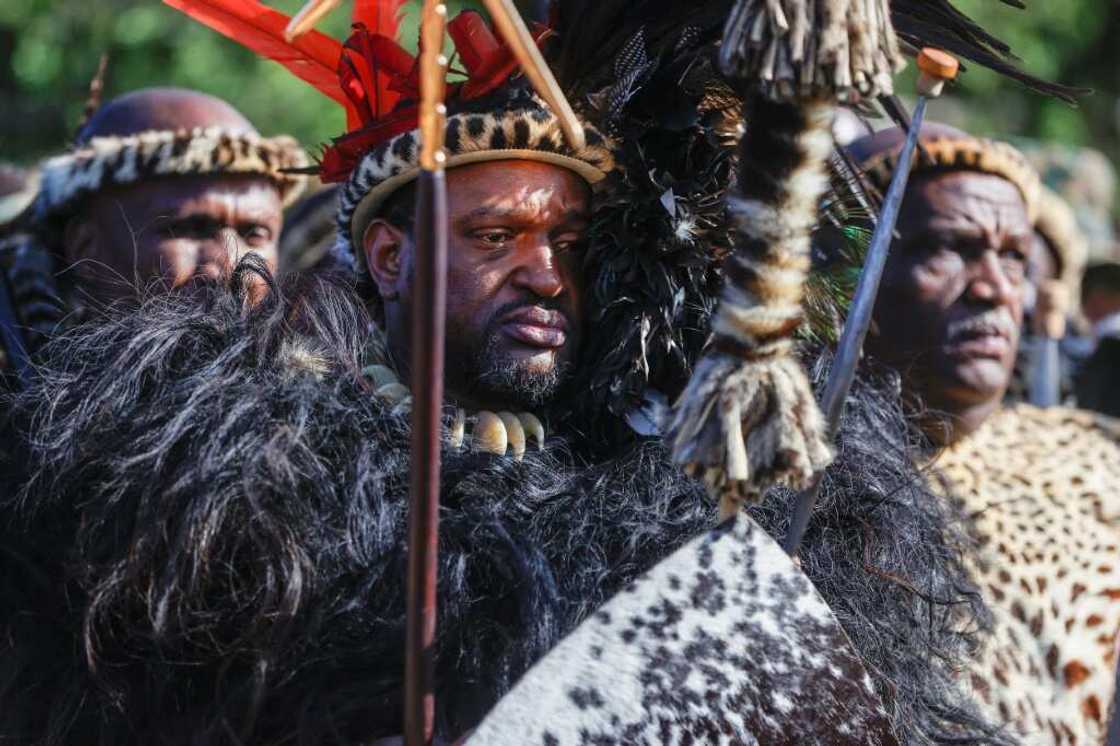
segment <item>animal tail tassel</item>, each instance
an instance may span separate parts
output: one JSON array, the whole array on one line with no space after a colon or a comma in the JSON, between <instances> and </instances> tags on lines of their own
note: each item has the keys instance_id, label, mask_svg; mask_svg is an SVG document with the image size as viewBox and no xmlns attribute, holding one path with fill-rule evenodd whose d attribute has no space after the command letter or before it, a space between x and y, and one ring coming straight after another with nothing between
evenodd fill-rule
<instances>
[{"instance_id":1,"label":"animal tail tassel","mask_svg":"<svg viewBox=\"0 0 1120 746\"><path fill-rule=\"evenodd\" d=\"M747 132L740 145L738 186L727 205L738 226L739 242L724 264L724 285L712 328L712 342L674 408L669 437L675 459L695 475L703 477L727 516L745 501L757 500L773 485L805 489L832 460L826 425L793 345L803 317L801 302L810 266L810 235L818 219L818 206L828 184L827 161L833 148L830 127L836 102L890 94L892 74L902 66L886 0L739 0L726 23L720 61L724 71L748 93Z\"/></svg>"}]
</instances>

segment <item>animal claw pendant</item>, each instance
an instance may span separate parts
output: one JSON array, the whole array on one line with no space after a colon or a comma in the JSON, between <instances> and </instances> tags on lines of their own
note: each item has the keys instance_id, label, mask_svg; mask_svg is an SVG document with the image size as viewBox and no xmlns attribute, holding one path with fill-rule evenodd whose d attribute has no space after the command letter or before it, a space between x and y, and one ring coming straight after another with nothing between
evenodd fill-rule
<instances>
[{"instance_id":1,"label":"animal claw pendant","mask_svg":"<svg viewBox=\"0 0 1120 746\"><path fill-rule=\"evenodd\" d=\"M503 456L507 454L519 462L523 458L531 441L535 441L537 451L544 451L546 432L543 422L534 414L527 412L494 412L483 410L473 413L457 407L447 437L451 447L457 451L468 445L471 450ZM411 410L412 394L390 367L375 363L363 369L363 376L372 384L374 396L386 403L394 414L405 415Z\"/></svg>"},{"instance_id":2,"label":"animal claw pendant","mask_svg":"<svg viewBox=\"0 0 1120 746\"><path fill-rule=\"evenodd\" d=\"M463 409L457 410L452 430L452 446L459 447L464 443L466 424L473 424L471 446L474 450L502 455L507 453L519 462L525 454L529 438L536 439L538 450L544 450L545 430L540 419L528 412L514 413L506 411L495 413L483 410L469 417Z\"/></svg>"}]
</instances>

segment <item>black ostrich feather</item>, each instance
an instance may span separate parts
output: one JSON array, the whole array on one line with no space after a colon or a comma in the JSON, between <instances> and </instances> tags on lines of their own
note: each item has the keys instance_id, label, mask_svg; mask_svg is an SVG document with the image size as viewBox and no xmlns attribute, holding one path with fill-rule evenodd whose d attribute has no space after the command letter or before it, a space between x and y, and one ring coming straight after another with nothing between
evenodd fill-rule
<instances>
[{"instance_id":1,"label":"black ostrich feather","mask_svg":"<svg viewBox=\"0 0 1120 746\"><path fill-rule=\"evenodd\" d=\"M742 82L727 80L713 62L734 0L707 0L686 3L664 0L557 0L552 6L552 22L557 33L546 52L561 84L581 113L619 142L619 169L600 196L587 258L589 317L597 332L587 349L569 400L571 419L590 435L625 432L618 419L638 405L647 390L653 387L673 400L683 387L707 339L708 322L719 290L722 258L732 248L732 234L723 205L723 197L735 174L734 145L744 130ZM849 300L866 237L845 228L854 220L866 218L875 200L867 196L857 176L845 174L841 164L833 169L833 186L821 212L843 238L840 249L820 256L824 274L809 283L809 340L833 340ZM1011 49L944 0L893 0L892 9L897 32L909 45L937 45L998 71L1041 92L1069 99L1075 90L1036 79L1017 69Z\"/></svg>"},{"instance_id":2,"label":"black ostrich feather","mask_svg":"<svg viewBox=\"0 0 1120 746\"><path fill-rule=\"evenodd\" d=\"M927 46L937 47L991 69L1026 86L1039 93L1059 98L1074 104L1077 96L1089 93L1088 89L1072 87L1046 81L1024 71L1017 66L1018 59L1007 44L986 30L959 10L948 0L891 0L892 19L896 33L901 40L916 48ZM1021 10L1027 7L1017 0L999 0L1005 4Z\"/></svg>"}]
</instances>

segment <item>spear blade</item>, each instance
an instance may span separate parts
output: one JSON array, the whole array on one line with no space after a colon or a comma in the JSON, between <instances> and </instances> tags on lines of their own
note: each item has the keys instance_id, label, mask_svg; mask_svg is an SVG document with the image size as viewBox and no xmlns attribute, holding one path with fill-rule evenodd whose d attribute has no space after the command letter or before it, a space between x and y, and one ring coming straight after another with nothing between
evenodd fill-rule
<instances>
[{"instance_id":1,"label":"spear blade","mask_svg":"<svg viewBox=\"0 0 1120 746\"><path fill-rule=\"evenodd\" d=\"M1029 393L1029 400L1031 404L1040 407L1051 407L1059 405L1060 395L1060 360L1059 341L1054 338L1043 336L1038 340L1038 344L1034 352L1033 367L1034 367Z\"/></svg>"}]
</instances>

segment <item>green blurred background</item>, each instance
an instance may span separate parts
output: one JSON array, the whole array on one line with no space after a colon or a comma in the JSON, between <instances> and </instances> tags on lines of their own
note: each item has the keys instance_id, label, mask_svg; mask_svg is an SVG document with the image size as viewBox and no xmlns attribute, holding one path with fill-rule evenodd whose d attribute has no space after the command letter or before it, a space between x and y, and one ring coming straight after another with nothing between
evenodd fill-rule
<instances>
[{"instance_id":1,"label":"green blurred background","mask_svg":"<svg viewBox=\"0 0 1120 746\"><path fill-rule=\"evenodd\" d=\"M90 82L102 53L109 53L105 98L137 88L156 85L173 85L199 89L227 99L248 116L264 134L289 133L311 148L344 131L345 118L340 107L288 73L282 66L263 59L156 0L0 0L0 124L0 159L25 164L65 147L80 121ZM319 29L341 40L349 28L349 0L320 24ZM402 24L402 39L415 39L420 2L408 2ZM267 5L294 14L303 0L265 0ZM451 0L447 3L452 14L471 2Z\"/></svg>"},{"instance_id":2,"label":"green blurred background","mask_svg":"<svg viewBox=\"0 0 1120 746\"><path fill-rule=\"evenodd\" d=\"M344 122L338 107L292 77L278 65L263 60L154 0L0 0L0 160L27 164L66 145L80 119L89 80L103 51L110 54L106 93L108 97L137 87L170 84L201 89L231 100L268 135L287 131L311 147L342 131ZM1115 163L1120 160L1120 6L1119 0L1027 0L1030 9L1021 12L996 0L959 0L960 7L1011 44L1028 70L1044 77L1097 90L1076 108L1037 96L987 71L971 70L953 93L934 108L934 117L962 124L978 134L1031 137L1046 141L1096 147ZM348 22L345 9L330 16L323 29L341 38ZM272 5L292 13L301 0L269 0ZM415 28L416 1L405 24L406 35ZM467 0L451 2L453 12Z\"/></svg>"}]
</instances>

